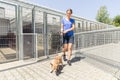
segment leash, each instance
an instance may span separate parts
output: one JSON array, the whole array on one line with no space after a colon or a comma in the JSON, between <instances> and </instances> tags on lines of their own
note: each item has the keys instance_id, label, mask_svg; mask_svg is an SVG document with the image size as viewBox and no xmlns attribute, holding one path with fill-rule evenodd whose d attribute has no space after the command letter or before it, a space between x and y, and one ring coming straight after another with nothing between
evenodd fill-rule
<instances>
[{"instance_id":1,"label":"leash","mask_svg":"<svg viewBox=\"0 0 120 80\"><path fill-rule=\"evenodd\" d=\"M59 46L57 43L56 46L57 44L56 55L59 51L59 49L61 53L63 46L63 35L61 35L61 32L58 32L59 40L58 38Z\"/></svg>"}]
</instances>

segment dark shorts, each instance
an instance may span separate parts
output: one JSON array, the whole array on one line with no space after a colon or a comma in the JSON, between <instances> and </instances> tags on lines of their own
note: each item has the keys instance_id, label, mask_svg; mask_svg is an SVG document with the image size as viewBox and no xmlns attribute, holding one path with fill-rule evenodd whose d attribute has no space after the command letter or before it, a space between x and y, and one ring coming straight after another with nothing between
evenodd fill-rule
<instances>
[{"instance_id":1,"label":"dark shorts","mask_svg":"<svg viewBox=\"0 0 120 80\"><path fill-rule=\"evenodd\" d=\"M67 44L70 43L74 44L74 36L63 36L63 44Z\"/></svg>"}]
</instances>

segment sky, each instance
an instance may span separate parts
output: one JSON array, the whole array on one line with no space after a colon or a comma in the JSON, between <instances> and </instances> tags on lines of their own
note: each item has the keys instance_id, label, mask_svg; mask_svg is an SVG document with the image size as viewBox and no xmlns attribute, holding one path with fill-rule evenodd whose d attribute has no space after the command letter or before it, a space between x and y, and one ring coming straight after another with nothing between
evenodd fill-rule
<instances>
[{"instance_id":1,"label":"sky","mask_svg":"<svg viewBox=\"0 0 120 80\"><path fill-rule=\"evenodd\" d=\"M50 8L54 9L59 11L66 12L67 9L70 8L73 10L73 15L74 15L84 18L95 21L96 16L97 12L101 6L106 6L109 14L110 16L110 18L114 18L116 15L120 15L120 0L26 0L31 3L36 4Z\"/></svg>"}]
</instances>

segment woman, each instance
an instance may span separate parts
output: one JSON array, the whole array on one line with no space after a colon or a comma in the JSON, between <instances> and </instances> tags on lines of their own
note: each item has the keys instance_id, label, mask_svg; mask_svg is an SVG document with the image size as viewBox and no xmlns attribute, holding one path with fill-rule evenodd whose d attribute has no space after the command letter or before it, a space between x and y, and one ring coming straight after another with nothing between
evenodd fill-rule
<instances>
[{"instance_id":1,"label":"woman","mask_svg":"<svg viewBox=\"0 0 120 80\"><path fill-rule=\"evenodd\" d=\"M65 62L67 60L68 65L71 65L71 61L70 61L72 53L72 47L74 43L74 31L73 31L75 27L75 20L71 18L72 13L72 9L68 9L66 12L66 18L63 18L61 24L61 30L63 37L63 42L64 46L63 51L63 58ZM67 53L68 56L66 60L66 56L65 52L68 51L68 55Z\"/></svg>"}]
</instances>

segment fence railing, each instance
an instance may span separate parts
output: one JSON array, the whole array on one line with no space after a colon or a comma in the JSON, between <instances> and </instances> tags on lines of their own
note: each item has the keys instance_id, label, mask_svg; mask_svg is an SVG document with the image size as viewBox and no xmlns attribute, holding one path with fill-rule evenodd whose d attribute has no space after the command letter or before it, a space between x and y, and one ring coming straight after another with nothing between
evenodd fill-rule
<instances>
[{"instance_id":1,"label":"fence railing","mask_svg":"<svg viewBox=\"0 0 120 80\"><path fill-rule=\"evenodd\" d=\"M111 43L118 43L120 40L120 28L115 28L117 29L109 29L101 30L93 31L85 32L75 33L75 49L78 49L91 47L96 46L103 45Z\"/></svg>"}]
</instances>

